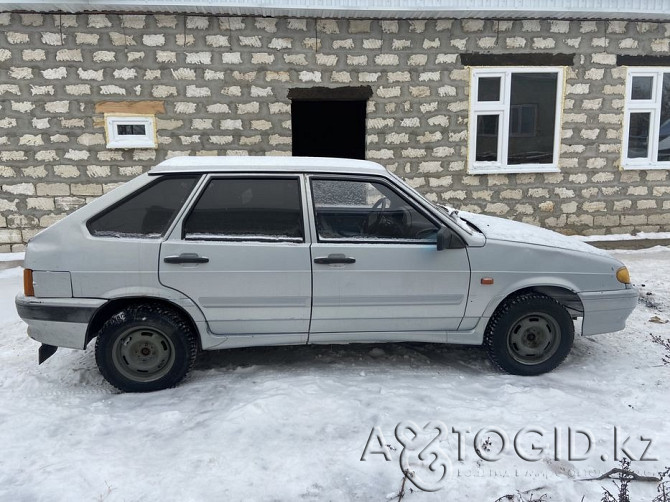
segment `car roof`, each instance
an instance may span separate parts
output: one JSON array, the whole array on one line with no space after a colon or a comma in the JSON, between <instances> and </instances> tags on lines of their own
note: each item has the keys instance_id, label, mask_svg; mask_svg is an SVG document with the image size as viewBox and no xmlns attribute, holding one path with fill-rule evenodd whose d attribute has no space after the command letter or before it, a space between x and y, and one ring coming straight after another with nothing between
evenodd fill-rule
<instances>
[{"instance_id":1,"label":"car roof","mask_svg":"<svg viewBox=\"0 0 670 502\"><path fill-rule=\"evenodd\" d=\"M173 173L206 172L235 172L239 171L272 172L307 172L330 173L365 174L387 174L386 169L379 164L370 161L336 158L315 157L249 156L182 156L171 158L162 162L148 172L152 175L156 175Z\"/></svg>"}]
</instances>

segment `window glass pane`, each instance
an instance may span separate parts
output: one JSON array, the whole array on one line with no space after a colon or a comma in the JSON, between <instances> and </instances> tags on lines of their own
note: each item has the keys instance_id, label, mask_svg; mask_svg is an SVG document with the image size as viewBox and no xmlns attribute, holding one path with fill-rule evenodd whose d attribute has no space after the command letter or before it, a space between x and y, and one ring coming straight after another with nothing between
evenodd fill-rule
<instances>
[{"instance_id":1,"label":"window glass pane","mask_svg":"<svg viewBox=\"0 0 670 502\"><path fill-rule=\"evenodd\" d=\"M653 78L652 76L637 76L632 78L631 99L636 100L649 100L652 98Z\"/></svg>"},{"instance_id":2,"label":"window glass pane","mask_svg":"<svg viewBox=\"0 0 670 502\"><path fill-rule=\"evenodd\" d=\"M352 241L390 240L430 242L435 242L438 228L403 198L383 184L359 181L313 179L312 184L312 194L314 202L317 232L320 239Z\"/></svg>"},{"instance_id":3,"label":"window glass pane","mask_svg":"<svg viewBox=\"0 0 670 502\"><path fill-rule=\"evenodd\" d=\"M500 89L501 77L479 77L478 82L478 92L477 101L500 101Z\"/></svg>"},{"instance_id":4,"label":"window glass pane","mask_svg":"<svg viewBox=\"0 0 670 502\"><path fill-rule=\"evenodd\" d=\"M87 225L90 232L95 236L137 238L159 238L164 234L196 183L198 176L178 177L169 176L161 179L127 198L115 206L92 218Z\"/></svg>"},{"instance_id":5,"label":"window glass pane","mask_svg":"<svg viewBox=\"0 0 670 502\"><path fill-rule=\"evenodd\" d=\"M117 131L119 135L145 135L146 133L145 125L137 124L119 124L117 127Z\"/></svg>"},{"instance_id":6,"label":"window glass pane","mask_svg":"<svg viewBox=\"0 0 670 502\"><path fill-rule=\"evenodd\" d=\"M512 105L510 109L510 136L536 136L536 126L537 106L533 104L529 105Z\"/></svg>"},{"instance_id":7,"label":"window glass pane","mask_svg":"<svg viewBox=\"0 0 670 502\"><path fill-rule=\"evenodd\" d=\"M659 138L658 161L670 161L670 73L665 73L663 76L663 86L661 96L660 123Z\"/></svg>"},{"instance_id":8,"label":"window glass pane","mask_svg":"<svg viewBox=\"0 0 670 502\"><path fill-rule=\"evenodd\" d=\"M304 238L299 181L295 178L249 179L225 178L212 180L208 185L184 224L184 237L191 240L222 239L245 240L285 240L302 242Z\"/></svg>"},{"instance_id":9,"label":"window glass pane","mask_svg":"<svg viewBox=\"0 0 670 502\"><path fill-rule=\"evenodd\" d=\"M476 150L475 161L497 161L499 120L500 115L477 115L477 122Z\"/></svg>"},{"instance_id":10,"label":"window glass pane","mask_svg":"<svg viewBox=\"0 0 670 502\"><path fill-rule=\"evenodd\" d=\"M644 158L648 157L649 136L650 117L650 113L647 112L643 113L630 113L630 120L627 157L630 158Z\"/></svg>"},{"instance_id":11,"label":"window glass pane","mask_svg":"<svg viewBox=\"0 0 670 502\"><path fill-rule=\"evenodd\" d=\"M558 77L557 73L541 73L520 73L512 74L511 84L510 111L518 108L516 122L511 115L508 145L508 164L516 165L521 164L553 164L554 140L556 113L556 100Z\"/></svg>"}]
</instances>

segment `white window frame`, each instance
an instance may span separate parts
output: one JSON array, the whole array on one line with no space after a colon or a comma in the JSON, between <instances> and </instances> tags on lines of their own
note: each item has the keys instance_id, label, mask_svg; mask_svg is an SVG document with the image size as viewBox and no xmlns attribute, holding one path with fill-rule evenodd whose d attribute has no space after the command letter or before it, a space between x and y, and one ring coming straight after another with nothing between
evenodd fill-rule
<instances>
[{"instance_id":1,"label":"white window frame","mask_svg":"<svg viewBox=\"0 0 670 502\"><path fill-rule=\"evenodd\" d=\"M659 137L661 115L663 75L670 72L670 67L627 67L626 98L623 128L623 136L621 156L621 165L624 170L670 169L670 161L658 161ZM630 123L630 113L650 113L649 142L647 158L628 158ZM637 77L649 77L653 77L651 100L632 99L632 78Z\"/></svg>"},{"instance_id":2,"label":"white window frame","mask_svg":"<svg viewBox=\"0 0 670 502\"><path fill-rule=\"evenodd\" d=\"M468 173L475 174L530 173L559 172L559 159L561 143L561 131L564 91L565 67L542 66L538 67L471 67L470 78L471 83L470 90L469 131L468 152ZM557 86L554 137L553 160L552 164L520 164L508 165L507 161L511 108L510 103L512 74L517 73L557 73ZM499 115L497 161L476 161L476 135L477 119L479 115ZM500 77L501 81L500 101L477 102L479 78Z\"/></svg>"},{"instance_id":3,"label":"white window frame","mask_svg":"<svg viewBox=\"0 0 670 502\"><path fill-rule=\"evenodd\" d=\"M157 144L156 123L155 116L151 115L123 114L105 114L105 125L108 149L157 148ZM139 135L122 135L118 134L118 126L122 125L141 125L145 126L145 134Z\"/></svg>"}]
</instances>

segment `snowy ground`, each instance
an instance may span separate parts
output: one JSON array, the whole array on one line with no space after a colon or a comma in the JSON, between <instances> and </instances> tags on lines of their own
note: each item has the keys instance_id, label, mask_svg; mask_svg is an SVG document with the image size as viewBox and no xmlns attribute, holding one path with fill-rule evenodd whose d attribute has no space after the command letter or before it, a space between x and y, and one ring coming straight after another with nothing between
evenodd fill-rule
<instances>
[{"instance_id":1,"label":"snowy ground","mask_svg":"<svg viewBox=\"0 0 670 502\"><path fill-rule=\"evenodd\" d=\"M61 349L42 366L37 366L37 343L29 340L13 306L13 297L21 286L20 268L0 270L0 500L23 501L57 500L158 501L241 500L389 500L398 492L403 477L398 459L403 448L393 434L397 423L411 420L421 428L431 420L448 427L437 458L448 458L451 466L439 492L407 492L403 500L454 500L493 501L506 494L531 490L536 498L546 493L545 500L600 501L603 485L614 492L612 481L580 481L615 468L613 432L617 426L620 437L632 436L625 447L638 458L646 445L639 436L653 440L647 456L658 461L636 461L632 467L640 474L652 475L670 465L669 400L670 366L662 366L662 348L650 342L649 333L670 337L670 325L649 321L656 316L661 323L670 317L670 252L668 248L613 253L626 262L646 301L640 303L623 332L577 339L570 357L559 369L542 377L526 378L495 373L481 350L413 344L244 349L204 354L190 378L176 389L142 395L118 394L98 374L91 345L85 352ZM520 447L540 461L523 462L509 442L497 462L482 462L473 445L473 434L494 425L512 439L523 427L542 428L546 435L520 434ZM594 447L586 460L568 460L568 428L591 433ZM378 453L360 460L374 426L390 446L391 462ZM633 501L649 501L654 497L655 483L635 483ZM463 431L462 462L457 460L458 442L452 428ZM479 443L491 437L493 454L500 442L495 434L483 432ZM554 427L560 431L558 460L554 460ZM441 476L417 469L417 474L428 483ZM584 436L577 433L576 455L586 450ZM419 436L422 449L439 433ZM543 453L532 453L530 442L545 446ZM408 451L411 466L417 452Z\"/></svg>"}]
</instances>

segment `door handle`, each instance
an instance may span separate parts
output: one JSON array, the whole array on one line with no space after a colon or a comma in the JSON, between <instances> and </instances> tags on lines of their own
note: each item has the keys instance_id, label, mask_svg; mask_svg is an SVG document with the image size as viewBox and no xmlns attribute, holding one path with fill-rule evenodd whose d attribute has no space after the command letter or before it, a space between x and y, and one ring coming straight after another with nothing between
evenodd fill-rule
<instances>
[{"instance_id":1,"label":"door handle","mask_svg":"<svg viewBox=\"0 0 670 502\"><path fill-rule=\"evenodd\" d=\"M164 262L172 264L199 263L208 263L210 258L200 256L196 253L183 253L176 256L168 256L164 258Z\"/></svg>"},{"instance_id":2,"label":"door handle","mask_svg":"<svg viewBox=\"0 0 670 502\"><path fill-rule=\"evenodd\" d=\"M356 262L355 258L351 257L348 257L343 254L330 254L326 257L318 257L313 260L317 264L351 264Z\"/></svg>"}]
</instances>

